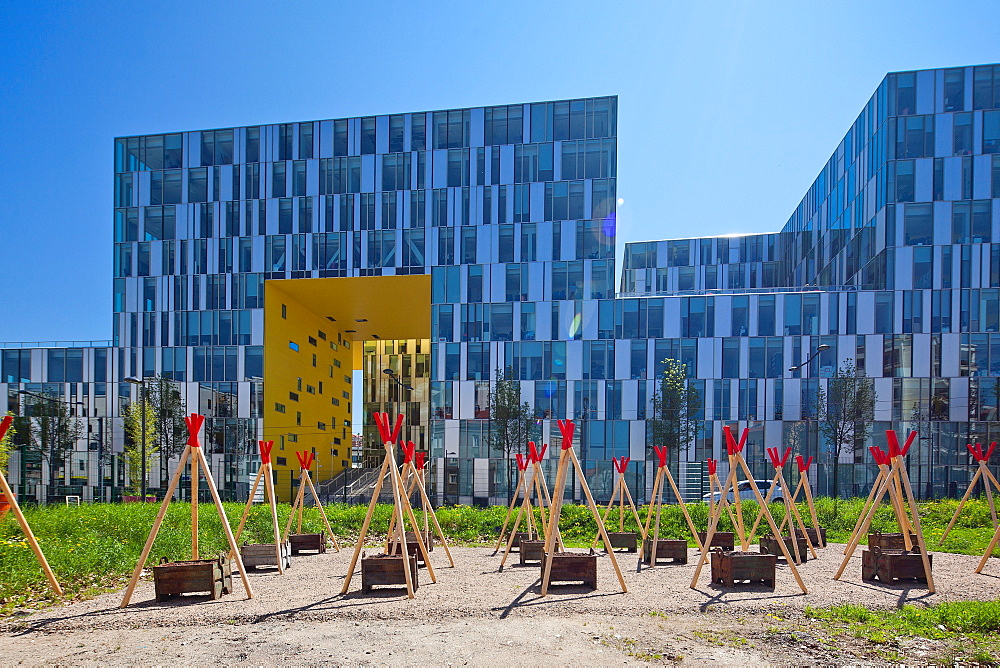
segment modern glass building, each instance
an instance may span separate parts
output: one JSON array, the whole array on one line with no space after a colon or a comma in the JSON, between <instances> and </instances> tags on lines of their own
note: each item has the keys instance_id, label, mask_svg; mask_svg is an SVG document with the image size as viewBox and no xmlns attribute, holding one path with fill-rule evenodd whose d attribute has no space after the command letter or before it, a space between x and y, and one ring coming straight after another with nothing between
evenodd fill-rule
<instances>
[{"instance_id":1,"label":"modern glass building","mask_svg":"<svg viewBox=\"0 0 1000 668\"><path fill-rule=\"evenodd\" d=\"M817 391L848 357L877 380L875 444L884 428L920 430L908 465L919 496L938 496L964 490L971 470L963 444L1000 438L996 388L1000 356L1000 65L888 74L783 227L770 234L628 243L618 292L615 288L616 97L608 97L130 137L115 139L115 256L113 341L107 345L11 345L3 348L0 406L25 415L54 393L84 426L66 462L44 463L28 448L14 457L12 478L26 497L116 498L126 475L114 454L123 446L120 412L139 392L125 377L170 377L190 409L203 413L216 478L230 497L244 495L258 437L275 439L280 493L291 495L296 449L314 449L329 492L349 491L341 472L352 460L352 403L408 415L408 437L430 453L432 488L440 502L486 503L506 496L506 461L489 449L489 385L499 369L510 369L538 418L543 441L554 437L556 418L575 417L582 461L598 496L610 493L612 456L631 455L635 488L643 498L652 482L646 421L663 359L680 359L704 400L701 435L677 456L677 471L686 494L701 495L704 458L721 455L723 425L750 428L749 457L766 473L764 448L791 442L818 461L815 484L828 494L833 462L817 421ZM862 490L873 474L862 452L842 454L840 484L844 493ZM356 459L369 466L380 459L374 429L367 424ZM169 463L155 466L150 487L164 486ZM829 348L801 371L788 372L825 343ZM363 388L354 388L354 370L361 370Z\"/></svg>"}]
</instances>

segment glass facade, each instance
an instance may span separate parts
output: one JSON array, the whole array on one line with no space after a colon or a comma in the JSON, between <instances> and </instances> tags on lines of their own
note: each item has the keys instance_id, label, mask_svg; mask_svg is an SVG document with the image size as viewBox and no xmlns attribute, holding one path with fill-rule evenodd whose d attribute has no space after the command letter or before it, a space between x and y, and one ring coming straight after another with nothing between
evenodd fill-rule
<instances>
[{"instance_id":1,"label":"glass facade","mask_svg":"<svg viewBox=\"0 0 1000 668\"><path fill-rule=\"evenodd\" d=\"M418 389L403 409L421 422L413 437L430 452L433 490L442 502L486 503L506 496L506 462L488 448L488 386L498 369L510 370L539 421L543 442L556 438L556 418L577 418L581 459L597 497L610 494L612 456L631 455L638 497L647 497L653 464L647 460L646 420L664 358L682 360L703 399L704 428L678 459L683 488L696 494L701 484L698 462L722 454L722 425L750 427L749 460L765 475L764 448L795 440L803 454L817 456L819 493L830 493L831 449L819 434L815 396L838 367L850 358L877 380L876 435L888 427L921 431L909 465L918 496L940 496L964 489L970 473L964 443L998 438L996 380L1000 370L1000 65L890 74L885 78L783 227L777 233L627 243L616 291L617 97L606 97L119 138L115 140L113 343L107 347L4 348L0 400L21 411L19 390L50 383L65 401L77 401L108 435L99 450L121 450L120 405L138 394L123 378L161 374L177 381L188 403L209 415L218 480L235 497L245 486L261 416L264 281L278 279L430 274L432 288L430 341L365 343L364 406L385 408L404 399L378 371L390 367ZM105 499L122 474L81 437L73 457L80 455L83 496ZM841 491L855 494L869 484L873 469L860 451L841 456ZM831 346L802 371L789 372L822 344ZM31 479L38 490L55 485L42 472ZM165 484L166 464L150 486Z\"/></svg>"}]
</instances>

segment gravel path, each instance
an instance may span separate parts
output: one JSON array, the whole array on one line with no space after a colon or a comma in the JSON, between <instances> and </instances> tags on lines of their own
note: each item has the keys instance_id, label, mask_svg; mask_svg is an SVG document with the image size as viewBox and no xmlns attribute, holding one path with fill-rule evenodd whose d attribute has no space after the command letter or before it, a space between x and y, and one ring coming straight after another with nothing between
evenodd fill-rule
<instances>
[{"instance_id":1,"label":"gravel path","mask_svg":"<svg viewBox=\"0 0 1000 668\"><path fill-rule=\"evenodd\" d=\"M707 565L696 590L689 587L698 553L691 549L689 565L668 565L636 572L636 555L618 554L629 592L622 594L608 556L598 558L598 591L571 585L553 585L547 598L539 596L539 567L519 567L514 553L503 572L496 572L501 558L486 547L452 548L457 567L450 568L440 547L431 554L438 581L433 585L422 568L416 599L407 600L403 589L377 589L369 594L360 593L360 573L355 574L349 594L340 595L351 551L296 557L284 576L264 570L249 574L255 596L247 601L238 575L234 576L235 592L217 601L193 596L165 603L154 602L152 582L141 582L128 609L120 609L121 591L0 623L5 645L2 661L82 664L89 661L122 663L219 661L265 663L309 662L386 663L580 663L660 662L678 656L734 662L777 657L702 639L691 631L697 627L724 628L764 614L799 617L804 607L860 602L871 608L891 608L907 603L922 605L957 600L992 600L1000 598L1000 561L991 561L983 575L975 575L976 557L943 553L934 554L935 595L919 584L885 585L860 580L860 549L839 582L832 579L842 557L842 546L832 544L799 569L810 592L801 595L788 567L779 563L775 590L750 585L727 591L710 584Z\"/></svg>"}]
</instances>

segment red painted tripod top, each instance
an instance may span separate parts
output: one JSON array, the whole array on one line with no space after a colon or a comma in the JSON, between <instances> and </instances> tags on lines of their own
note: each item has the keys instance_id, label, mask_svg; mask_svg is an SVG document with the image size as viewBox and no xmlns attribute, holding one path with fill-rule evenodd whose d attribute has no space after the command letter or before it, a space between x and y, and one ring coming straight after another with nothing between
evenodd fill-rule
<instances>
[{"instance_id":1,"label":"red painted tripod top","mask_svg":"<svg viewBox=\"0 0 1000 668\"><path fill-rule=\"evenodd\" d=\"M267 464L272 460L270 454L273 448L274 440L262 441L258 441L259 450L261 457L262 464Z\"/></svg>"},{"instance_id":2,"label":"red painted tripod top","mask_svg":"<svg viewBox=\"0 0 1000 668\"><path fill-rule=\"evenodd\" d=\"M189 436L187 444L193 447L199 447L201 446L198 434L205 420L204 416L194 413L189 416L184 418L189 432Z\"/></svg>"},{"instance_id":3,"label":"red painted tripod top","mask_svg":"<svg viewBox=\"0 0 1000 668\"><path fill-rule=\"evenodd\" d=\"M974 444L967 444L967 448L977 462L988 462L998 442L992 442L989 448L984 452L981 444L978 443ZM0 438L2 438L2 431L0 431Z\"/></svg>"}]
</instances>

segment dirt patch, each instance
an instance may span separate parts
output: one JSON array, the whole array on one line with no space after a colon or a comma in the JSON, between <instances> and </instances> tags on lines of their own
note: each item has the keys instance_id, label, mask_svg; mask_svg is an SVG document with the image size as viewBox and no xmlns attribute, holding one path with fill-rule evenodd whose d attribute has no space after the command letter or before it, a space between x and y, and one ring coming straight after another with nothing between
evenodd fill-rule
<instances>
[{"instance_id":1,"label":"dirt patch","mask_svg":"<svg viewBox=\"0 0 1000 668\"><path fill-rule=\"evenodd\" d=\"M637 570L635 555L618 555L629 592L622 594L609 558L600 556L597 592L577 586L553 586L548 597L540 597L538 567L509 566L497 573L500 558L487 547L452 548L457 567L449 568L442 550L433 553L437 584L421 569L417 598L408 600L403 589L377 589L368 595L360 592L360 574L356 572L349 594L340 595L351 552L296 557L284 577L268 571L250 572L255 598L247 600L237 575L234 593L216 601L196 596L156 604L151 582L141 582L129 608L120 610L120 592L3 621L4 663L250 663L257 664L322 663L370 665L431 664L660 664L744 663L754 661L803 664L879 657L868 646L804 615L805 607L858 602L872 608L894 608L906 603L924 605L955 600L994 600L1000 595L1000 576L974 574L976 557L935 553L934 572L938 592L930 595L922 584L885 585L860 581L860 556L853 558L841 582L831 579L842 557L842 546L833 544L799 569L810 593L802 595L787 567L779 564L775 590L753 585L725 591L710 584L707 566L696 589L689 588L697 553L692 550L690 564ZM940 649L919 641L898 648L900 656L926 659Z\"/></svg>"}]
</instances>

